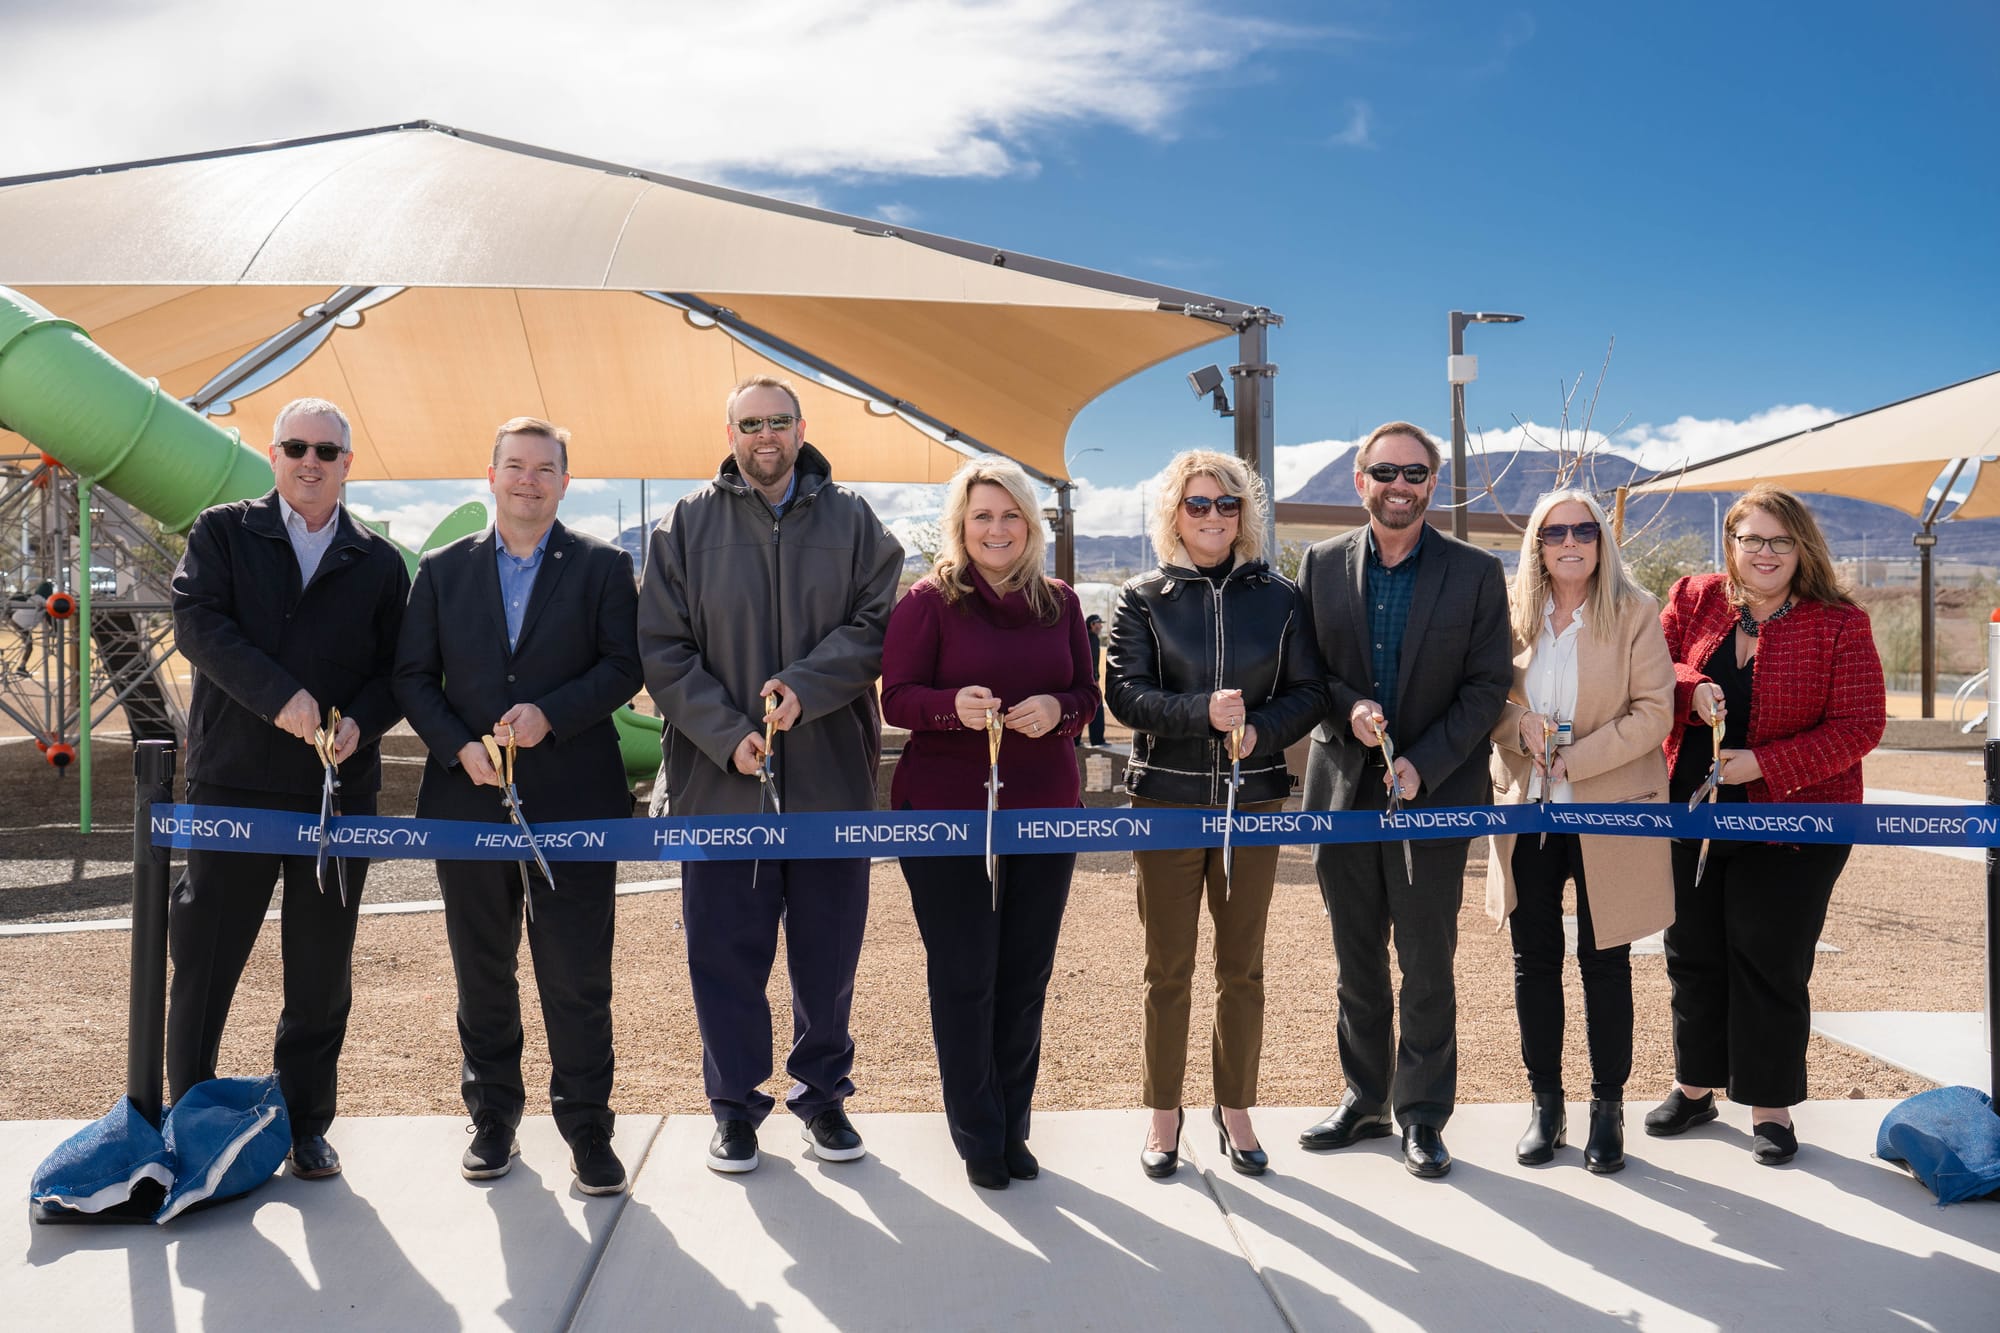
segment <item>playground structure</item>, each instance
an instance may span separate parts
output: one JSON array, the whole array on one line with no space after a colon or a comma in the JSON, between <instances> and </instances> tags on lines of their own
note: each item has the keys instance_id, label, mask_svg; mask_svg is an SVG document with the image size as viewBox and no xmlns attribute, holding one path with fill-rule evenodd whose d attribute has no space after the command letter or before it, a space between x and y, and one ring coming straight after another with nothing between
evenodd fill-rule
<instances>
[{"instance_id":1,"label":"playground structure","mask_svg":"<svg viewBox=\"0 0 2000 1333\"><path fill-rule=\"evenodd\" d=\"M185 740L186 712L174 659L169 585L178 554L177 536L208 506L263 495L274 482L267 456L127 369L94 345L85 330L0 287L0 422L39 452L0 457L0 571L13 639L0 678L0 710L30 733L57 773L76 765L80 779L79 824L90 827L90 743L93 730L121 708L133 740ZM617 719L628 774L649 777L658 763L660 723L626 708ZM484 506L473 502L451 513L417 550L398 545L413 571L420 552L478 530L487 521Z\"/></svg>"}]
</instances>

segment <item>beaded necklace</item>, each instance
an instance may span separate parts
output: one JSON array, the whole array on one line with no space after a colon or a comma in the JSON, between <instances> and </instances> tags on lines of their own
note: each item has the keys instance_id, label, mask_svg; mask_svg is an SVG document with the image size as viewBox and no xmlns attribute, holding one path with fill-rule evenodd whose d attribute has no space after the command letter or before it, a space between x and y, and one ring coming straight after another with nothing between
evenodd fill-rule
<instances>
[{"instance_id":1,"label":"beaded necklace","mask_svg":"<svg viewBox=\"0 0 2000 1333\"><path fill-rule=\"evenodd\" d=\"M1787 599L1784 604L1761 623L1754 619L1747 603L1739 607L1739 617L1738 626L1745 635L1753 639L1758 638L1761 628L1784 617L1792 608L1794 604L1791 599Z\"/></svg>"}]
</instances>

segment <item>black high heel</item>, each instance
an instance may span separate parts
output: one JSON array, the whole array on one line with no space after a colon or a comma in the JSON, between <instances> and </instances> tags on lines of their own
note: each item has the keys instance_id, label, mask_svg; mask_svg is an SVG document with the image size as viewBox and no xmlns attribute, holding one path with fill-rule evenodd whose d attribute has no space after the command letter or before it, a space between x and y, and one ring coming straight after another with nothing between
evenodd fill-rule
<instances>
[{"instance_id":1,"label":"black high heel","mask_svg":"<svg viewBox=\"0 0 2000 1333\"><path fill-rule=\"evenodd\" d=\"M1178 1168L1180 1135L1184 1124L1184 1109L1177 1109L1176 1130L1173 1146L1165 1150L1143 1149L1141 1156L1142 1171L1149 1177L1160 1179L1172 1176Z\"/></svg>"},{"instance_id":2,"label":"black high heel","mask_svg":"<svg viewBox=\"0 0 2000 1333\"><path fill-rule=\"evenodd\" d=\"M1260 1148L1240 1150L1231 1142L1222 1113L1222 1109L1218 1103L1213 1109L1213 1122L1218 1131L1220 1150L1225 1153L1233 1169L1239 1173L1249 1175L1263 1175L1268 1167L1268 1154Z\"/></svg>"}]
</instances>

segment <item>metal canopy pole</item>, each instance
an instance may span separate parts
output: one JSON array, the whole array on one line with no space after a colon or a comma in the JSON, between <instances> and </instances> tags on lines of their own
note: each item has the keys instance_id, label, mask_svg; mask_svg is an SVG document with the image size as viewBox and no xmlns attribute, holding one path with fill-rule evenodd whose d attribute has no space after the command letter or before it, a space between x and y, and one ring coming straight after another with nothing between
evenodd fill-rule
<instances>
[{"instance_id":1,"label":"metal canopy pole","mask_svg":"<svg viewBox=\"0 0 2000 1333\"><path fill-rule=\"evenodd\" d=\"M1057 537L1055 560L1057 578L1074 587L1076 580L1075 555L1075 515L1072 503L1073 483L1063 482L1056 486L1058 518L1056 523Z\"/></svg>"},{"instance_id":2,"label":"metal canopy pole","mask_svg":"<svg viewBox=\"0 0 2000 1333\"><path fill-rule=\"evenodd\" d=\"M1237 329L1239 362L1229 368L1236 387L1234 426L1235 453L1260 479L1266 496L1265 549L1274 563L1278 554L1275 529L1276 501L1274 471L1274 380L1279 368L1268 361L1268 326L1280 322L1280 318L1261 308Z\"/></svg>"},{"instance_id":3,"label":"metal canopy pole","mask_svg":"<svg viewBox=\"0 0 2000 1333\"><path fill-rule=\"evenodd\" d=\"M1953 464L1949 478L1944 482L1923 520L1922 530L1912 538L1920 557L1920 617L1922 697L1921 716L1925 719L1935 718L1936 674L1934 583L1933 553L1938 540L1933 527L1968 461L1962 457Z\"/></svg>"}]
</instances>

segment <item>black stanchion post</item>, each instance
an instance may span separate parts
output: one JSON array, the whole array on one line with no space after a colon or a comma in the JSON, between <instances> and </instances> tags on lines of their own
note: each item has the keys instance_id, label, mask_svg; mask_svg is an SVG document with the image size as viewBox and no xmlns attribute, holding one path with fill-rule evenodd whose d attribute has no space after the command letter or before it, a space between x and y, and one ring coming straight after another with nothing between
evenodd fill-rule
<instances>
[{"instance_id":1,"label":"black stanchion post","mask_svg":"<svg viewBox=\"0 0 2000 1333\"><path fill-rule=\"evenodd\" d=\"M170 849L152 845L151 816L154 803L171 804L177 754L173 741L140 741L134 747L135 778L132 921L128 1037L127 1094L136 1109L156 1125L161 1123L163 1106L162 1088L165 1048L167 933Z\"/></svg>"},{"instance_id":2,"label":"black stanchion post","mask_svg":"<svg viewBox=\"0 0 2000 1333\"><path fill-rule=\"evenodd\" d=\"M1990 1089L1995 1113L2000 1115L2000 1040L1996 1040L1995 1025L2000 1022L2000 848L1987 850L1986 909L1985 1028L1988 1047ZM1989 739L1984 748L1987 804L2000 806L2000 740Z\"/></svg>"}]
</instances>

